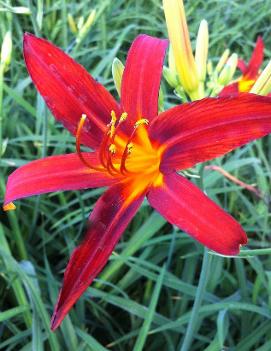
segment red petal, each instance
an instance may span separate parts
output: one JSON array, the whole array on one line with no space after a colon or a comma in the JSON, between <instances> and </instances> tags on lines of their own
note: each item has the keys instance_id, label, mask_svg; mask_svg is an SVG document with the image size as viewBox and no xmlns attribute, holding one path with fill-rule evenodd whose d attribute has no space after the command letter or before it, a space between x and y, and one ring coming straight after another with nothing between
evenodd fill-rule
<instances>
[{"instance_id":1,"label":"red petal","mask_svg":"<svg viewBox=\"0 0 271 351\"><path fill-rule=\"evenodd\" d=\"M238 61L237 66L239 70L243 73L246 71L247 67L247 66L244 60L240 59L238 59Z\"/></svg>"},{"instance_id":2,"label":"red petal","mask_svg":"<svg viewBox=\"0 0 271 351\"><path fill-rule=\"evenodd\" d=\"M236 96L239 94L239 89L238 84L239 83L235 82L224 87L218 95L219 97Z\"/></svg>"},{"instance_id":3,"label":"red petal","mask_svg":"<svg viewBox=\"0 0 271 351\"><path fill-rule=\"evenodd\" d=\"M57 328L74 304L103 268L128 224L135 214L143 200L145 195L144 191L137 195L134 194L134 189L127 185L127 183L118 183L109 189L98 201L89 219L87 232L83 243L75 249L71 257L64 276L64 281L52 319L51 324L52 331Z\"/></svg>"},{"instance_id":4,"label":"red petal","mask_svg":"<svg viewBox=\"0 0 271 351\"><path fill-rule=\"evenodd\" d=\"M159 39L145 35L139 35L134 41L129 51L122 80L121 93L121 102L123 110L128 113L127 125L133 126L138 119L145 118L149 120L157 116L158 110L158 99L161 77L164 58L166 50L168 45L168 41Z\"/></svg>"},{"instance_id":5,"label":"red petal","mask_svg":"<svg viewBox=\"0 0 271 351\"><path fill-rule=\"evenodd\" d=\"M165 148L161 168L164 172L173 169L183 169L191 167L197 163L206 161L222 155L253 140L265 136L271 132L271 98L259 96L252 94L242 94L237 97L217 98L207 98L191 103L184 104L171 109L161 114L152 124L149 129L151 138L157 140L159 144L164 144Z\"/></svg>"},{"instance_id":6,"label":"red petal","mask_svg":"<svg viewBox=\"0 0 271 351\"><path fill-rule=\"evenodd\" d=\"M31 162L17 169L9 176L6 189L5 200L5 205L17 199L39 194L58 191L61 190L74 190L111 185L115 181L111 176L106 173L99 172L92 170L84 165L76 154L68 154L66 155L53 156ZM89 153L84 153L85 157L89 162L95 166L97 166L96 155Z\"/></svg>"},{"instance_id":7,"label":"red petal","mask_svg":"<svg viewBox=\"0 0 271 351\"><path fill-rule=\"evenodd\" d=\"M189 234L195 239L212 250L224 255L238 255L240 246L247 243L246 235L239 223L212 201L198 188L192 183L183 177L173 173L164 177L164 184L159 187L153 187L147 196L150 203L155 209L171 223L177 226Z\"/></svg>"},{"instance_id":8,"label":"red petal","mask_svg":"<svg viewBox=\"0 0 271 351\"><path fill-rule=\"evenodd\" d=\"M256 79L259 73L259 70L263 62L264 50L264 45L263 40L261 36L260 35L257 39L256 45L251 57L251 58L247 66L247 68L243 74L246 78L247 79Z\"/></svg>"},{"instance_id":9,"label":"red petal","mask_svg":"<svg viewBox=\"0 0 271 351\"><path fill-rule=\"evenodd\" d=\"M24 39L24 55L27 68L30 75L39 92L43 97L54 116L58 120L73 134L76 132L77 126L82 114L86 114L88 118L82 133L82 142L86 145L95 148L99 145L106 127L105 126L111 119L110 114L112 109L118 113L119 108L117 103L108 91L91 77L85 69L61 50L47 41L30 34L25 34Z\"/></svg>"}]
</instances>

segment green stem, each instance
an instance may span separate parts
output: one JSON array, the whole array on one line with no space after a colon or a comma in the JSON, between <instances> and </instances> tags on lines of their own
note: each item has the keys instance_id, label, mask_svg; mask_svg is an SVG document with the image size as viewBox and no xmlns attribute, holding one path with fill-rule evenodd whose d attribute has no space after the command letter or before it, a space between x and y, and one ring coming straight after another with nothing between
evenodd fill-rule
<instances>
[{"instance_id":1,"label":"green stem","mask_svg":"<svg viewBox=\"0 0 271 351\"><path fill-rule=\"evenodd\" d=\"M200 307L204 296L208 279L208 275L210 270L211 259L211 255L208 254L208 249L205 248L200 276L198 287L191 313L191 317L189 321L188 325L183 341L179 347L180 351L187 351L191 350L191 345L196 331Z\"/></svg>"}]
</instances>

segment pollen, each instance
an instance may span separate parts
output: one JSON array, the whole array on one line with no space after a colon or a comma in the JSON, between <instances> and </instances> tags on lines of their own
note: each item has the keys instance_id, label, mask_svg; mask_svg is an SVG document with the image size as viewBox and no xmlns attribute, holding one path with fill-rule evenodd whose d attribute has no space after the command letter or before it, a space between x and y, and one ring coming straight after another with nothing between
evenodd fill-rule
<instances>
[{"instance_id":1,"label":"pollen","mask_svg":"<svg viewBox=\"0 0 271 351\"><path fill-rule=\"evenodd\" d=\"M134 128L137 128L142 125L147 125L149 124L149 120L147 119L144 118L140 119L135 123Z\"/></svg>"},{"instance_id":2,"label":"pollen","mask_svg":"<svg viewBox=\"0 0 271 351\"><path fill-rule=\"evenodd\" d=\"M134 144L133 143L129 143L127 146L127 153L130 154L131 154L132 150L134 146Z\"/></svg>"},{"instance_id":3,"label":"pollen","mask_svg":"<svg viewBox=\"0 0 271 351\"><path fill-rule=\"evenodd\" d=\"M112 110L111 113L111 120L110 125L116 125L114 124L118 121L117 120L116 114L114 110Z\"/></svg>"},{"instance_id":4,"label":"pollen","mask_svg":"<svg viewBox=\"0 0 271 351\"><path fill-rule=\"evenodd\" d=\"M3 206L3 210L5 211L9 211L14 210L16 209L16 205L15 207L14 203L11 202Z\"/></svg>"},{"instance_id":5,"label":"pollen","mask_svg":"<svg viewBox=\"0 0 271 351\"><path fill-rule=\"evenodd\" d=\"M109 152L112 154L115 154L117 150L116 145L114 144L110 144L109 148Z\"/></svg>"},{"instance_id":6,"label":"pollen","mask_svg":"<svg viewBox=\"0 0 271 351\"><path fill-rule=\"evenodd\" d=\"M124 122L127 118L128 116L127 112L123 112L120 117L119 122L120 123Z\"/></svg>"}]
</instances>

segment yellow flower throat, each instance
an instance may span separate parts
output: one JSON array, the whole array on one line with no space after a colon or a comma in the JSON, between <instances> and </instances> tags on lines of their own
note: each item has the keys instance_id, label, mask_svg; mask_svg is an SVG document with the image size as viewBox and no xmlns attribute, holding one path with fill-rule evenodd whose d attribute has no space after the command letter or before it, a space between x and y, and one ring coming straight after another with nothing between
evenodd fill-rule
<instances>
[{"instance_id":1,"label":"yellow flower throat","mask_svg":"<svg viewBox=\"0 0 271 351\"><path fill-rule=\"evenodd\" d=\"M83 163L88 167L94 170L102 172L107 172L114 177L137 177L144 176L148 182L154 183L161 182L162 176L159 170L161 155L161 148L153 146L149 138L147 127L149 123L148 119L142 118L137 120L129 137L124 134L121 130L121 125L128 119L128 114L124 111L118 119L116 114L113 110L111 113L111 122L107 125L107 129L105 133L98 152L101 166L97 167L91 165L84 157L80 148L80 138L83 127L87 117L84 113L78 124L76 135L76 147L77 153Z\"/></svg>"}]
</instances>

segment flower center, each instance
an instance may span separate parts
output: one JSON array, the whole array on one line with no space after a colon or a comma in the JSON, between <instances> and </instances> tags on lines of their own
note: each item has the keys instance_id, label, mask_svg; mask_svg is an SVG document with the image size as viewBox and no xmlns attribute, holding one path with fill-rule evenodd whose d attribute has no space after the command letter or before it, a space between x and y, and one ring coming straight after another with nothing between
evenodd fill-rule
<instances>
[{"instance_id":1,"label":"flower center","mask_svg":"<svg viewBox=\"0 0 271 351\"><path fill-rule=\"evenodd\" d=\"M157 149L151 144L148 134L147 127L149 123L148 119L144 118L138 119L134 125L130 136L125 135L121 130L121 125L128 119L128 115L125 111L118 118L113 110L111 113L111 120L104 135L99 151L99 157L101 165L102 166L96 167L90 164L83 155L80 148L80 136L87 116L83 114L79 122L76 134L76 147L77 153L82 162L89 168L99 171L106 171L113 176L126 176L140 174L150 175L152 178L159 174L160 157Z\"/></svg>"}]
</instances>

